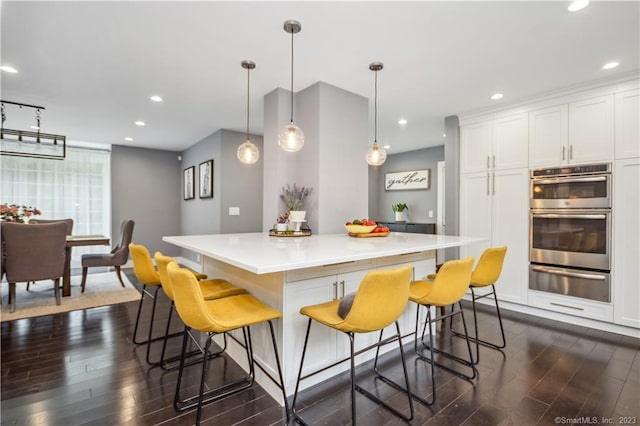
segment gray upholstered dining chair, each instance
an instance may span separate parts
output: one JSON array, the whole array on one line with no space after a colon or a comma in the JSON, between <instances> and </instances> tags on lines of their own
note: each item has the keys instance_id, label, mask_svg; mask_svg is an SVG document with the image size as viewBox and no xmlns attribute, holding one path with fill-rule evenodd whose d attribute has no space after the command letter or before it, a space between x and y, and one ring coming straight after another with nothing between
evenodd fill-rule
<instances>
[{"instance_id":1,"label":"gray upholstered dining chair","mask_svg":"<svg viewBox=\"0 0 640 426\"><path fill-rule=\"evenodd\" d=\"M67 224L63 222L44 224L23 224L8 222L2 222L1 229L3 267L9 286L9 302L11 306L10 312L15 312L16 298L16 283L54 279L54 291L57 305L61 305L59 282L64 273L65 259L65 249L67 230Z\"/></svg>"},{"instance_id":2,"label":"gray upholstered dining chair","mask_svg":"<svg viewBox=\"0 0 640 426\"><path fill-rule=\"evenodd\" d=\"M88 270L89 267L114 267L122 287L125 287L121 274L120 267L127 262L129 255L129 244L131 243L134 226L134 221L126 219L121 222L120 240L118 244L112 249L110 253L99 254L85 254L81 256L82 272L81 292L85 292L85 288Z\"/></svg>"},{"instance_id":3,"label":"gray upholstered dining chair","mask_svg":"<svg viewBox=\"0 0 640 426\"><path fill-rule=\"evenodd\" d=\"M33 219L29 220L29 224L43 224L59 222L63 222L67 224L67 236L72 234L74 222L72 218L67 219ZM27 282L27 286L26 288L28 292L30 288L30 284L34 283L33 281L31 282Z\"/></svg>"}]
</instances>

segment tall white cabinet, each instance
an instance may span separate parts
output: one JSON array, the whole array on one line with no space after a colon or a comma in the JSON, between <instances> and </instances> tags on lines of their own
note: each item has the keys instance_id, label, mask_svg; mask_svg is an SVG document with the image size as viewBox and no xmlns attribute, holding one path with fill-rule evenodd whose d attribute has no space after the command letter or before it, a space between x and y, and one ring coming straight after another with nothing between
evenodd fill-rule
<instances>
[{"instance_id":1,"label":"tall white cabinet","mask_svg":"<svg viewBox=\"0 0 640 426\"><path fill-rule=\"evenodd\" d=\"M528 274L527 269L528 216L529 208L528 182L528 117L526 113L511 115L461 127L461 160L462 166L460 196L460 234L486 238L488 243L461 248L461 256L475 256L477 261L484 248L506 245L508 249L501 277L497 286L498 299L517 303L526 303Z\"/></svg>"}]
</instances>

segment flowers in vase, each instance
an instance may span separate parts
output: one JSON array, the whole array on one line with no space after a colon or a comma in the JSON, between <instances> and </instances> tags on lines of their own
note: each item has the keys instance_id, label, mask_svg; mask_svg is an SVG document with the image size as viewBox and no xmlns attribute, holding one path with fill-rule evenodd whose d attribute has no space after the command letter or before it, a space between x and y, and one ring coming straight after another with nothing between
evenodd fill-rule
<instances>
[{"instance_id":1,"label":"flowers in vase","mask_svg":"<svg viewBox=\"0 0 640 426\"><path fill-rule=\"evenodd\" d=\"M287 211L295 211L302 210L303 205L305 200L308 196L311 191L311 188L306 188L303 186L299 187L294 183L292 188L288 183L286 187L282 187L283 191L280 197L283 201L287 207Z\"/></svg>"},{"instance_id":2,"label":"flowers in vase","mask_svg":"<svg viewBox=\"0 0 640 426\"><path fill-rule=\"evenodd\" d=\"M39 209L29 206L5 203L0 205L0 219L4 221L9 222L26 223L31 216L36 216L41 214L41 211Z\"/></svg>"}]
</instances>

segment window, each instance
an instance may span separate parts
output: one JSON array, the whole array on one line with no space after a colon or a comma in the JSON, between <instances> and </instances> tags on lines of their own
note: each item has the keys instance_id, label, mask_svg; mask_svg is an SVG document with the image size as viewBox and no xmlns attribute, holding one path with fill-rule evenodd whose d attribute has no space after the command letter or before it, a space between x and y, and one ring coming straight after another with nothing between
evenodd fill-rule
<instances>
[{"instance_id":1,"label":"window","mask_svg":"<svg viewBox=\"0 0 640 426\"><path fill-rule=\"evenodd\" d=\"M103 149L72 147L67 146L67 158L62 161L24 157L0 156L0 202L37 207L42 212L41 219L53 219L72 218L74 221L73 234L94 234L111 235L110 151ZM73 250L72 267L80 267L80 256L84 253L105 251L106 247L78 247Z\"/></svg>"}]
</instances>

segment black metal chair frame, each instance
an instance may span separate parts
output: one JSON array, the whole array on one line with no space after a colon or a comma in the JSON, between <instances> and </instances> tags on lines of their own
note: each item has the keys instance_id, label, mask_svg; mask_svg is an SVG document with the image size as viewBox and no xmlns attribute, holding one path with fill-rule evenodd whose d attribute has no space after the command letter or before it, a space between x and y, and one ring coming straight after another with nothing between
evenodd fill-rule
<instances>
[{"instance_id":1,"label":"black metal chair frame","mask_svg":"<svg viewBox=\"0 0 640 426\"><path fill-rule=\"evenodd\" d=\"M352 425L356 425L356 410L355 391L359 392L371 400L384 407L397 416L406 421L412 420L414 415L414 411L404 353L401 334L398 322L395 320L396 334L382 340L383 330L380 330L380 336L378 342L355 352L354 343L354 332L342 332L348 336L350 343L350 357L340 360L320 369L311 372L303 376L302 373L308 342L312 320L313 319L309 317L305 338L298 376L296 383L292 405L292 413L297 422L308 425L296 409L296 405L300 382L316 375L349 360L350 360L350 366L351 388L350 393L351 401ZM376 347L376 353L373 370L377 378L397 389L407 393L410 411L409 416L406 416L398 410L383 401L356 383L355 376L355 357ZM380 347L395 342L397 340L399 345L406 387L403 387L380 373L377 366Z\"/></svg>"},{"instance_id":2,"label":"black metal chair frame","mask_svg":"<svg viewBox=\"0 0 640 426\"><path fill-rule=\"evenodd\" d=\"M475 364L478 364L479 360L479 345L503 352L500 350L506 347L506 342L502 319L494 284L491 284L492 289L491 292L479 295L476 295L473 285L469 287L471 291L471 297L473 313L475 337L469 335L469 340L475 342L476 350ZM481 299L493 295L502 339L502 343L500 344L493 343L479 338L477 315L476 300ZM453 325L451 320L450 325L451 332L458 337L464 338L463 334L458 332L453 329Z\"/></svg>"},{"instance_id":3,"label":"black metal chair frame","mask_svg":"<svg viewBox=\"0 0 640 426\"><path fill-rule=\"evenodd\" d=\"M414 350L419 359L428 362L431 366L432 388L432 397L430 401L413 394L414 398L426 405L432 405L436 399L435 370L435 365L463 379L470 381L476 378L477 372L474 361L463 310L461 302L460 301L452 305L452 312L433 318L431 314L431 305L425 305L419 304L416 314L416 338L414 341ZM444 321L446 325L446 319L451 318L456 315L461 315L463 326L466 337L467 348L469 356L469 360L464 359L453 354L434 347L432 325L437 321ZM434 354L438 354L454 361L462 365L471 369L472 373L468 374L435 361ZM419 327L420 306L424 306L427 310L426 322L423 328L421 337L418 340L417 331ZM429 350L429 357L425 356L418 348L418 341L420 341L425 348ZM427 327L429 328L429 344L424 343L424 337ZM455 310L455 304L457 304L460 310Z\"/></svg>"},{"instance_id":4,"label":"black metal chair frame","mask_svg":"<svg viewBox=\"0 0 640 426\"><path fill-rule=\"evenodd\" d=\"M276 361L279 380L274 379L271 375L253 356L253 351L250 326L242 327L244 344L232 335L229 335L245 349L249 367L249 373L245 376L204 391L209 364L209 360L223 354L222 350L214 353L210 352L213 337L222 333L207 333L207 342L203 348L192 334L190 327L185 327L180 361L178 369L178 375L174 400L174 409L183 412L197 406L196 425L200 424L202 406L209 403L219 400L252 387L255 380L255 367L257 367L282 391L287 423L289 422L289 411L284 382L272 320L268 320L269 328ZM196 362L186 363L187 348L189 339L196 345L206 361L202 363L202 369L199 393L181 400L180 391L184 368ZM226 348L226 333L224 332Z\"/></svg>"}]
</instances>

